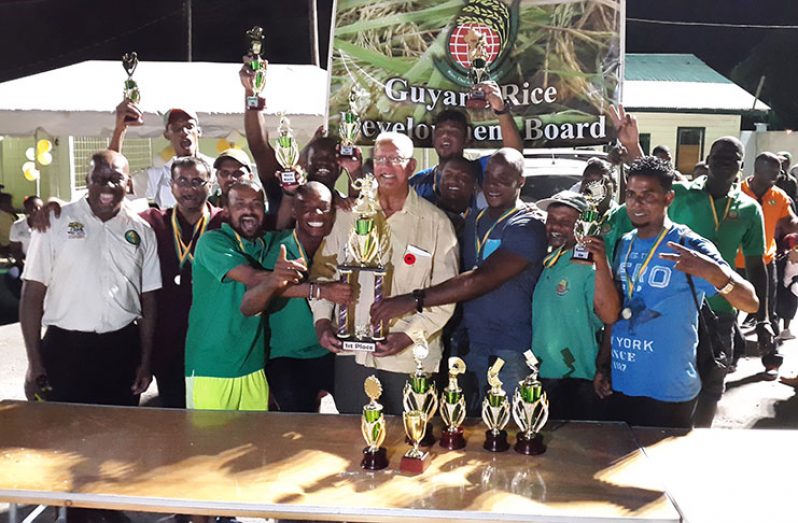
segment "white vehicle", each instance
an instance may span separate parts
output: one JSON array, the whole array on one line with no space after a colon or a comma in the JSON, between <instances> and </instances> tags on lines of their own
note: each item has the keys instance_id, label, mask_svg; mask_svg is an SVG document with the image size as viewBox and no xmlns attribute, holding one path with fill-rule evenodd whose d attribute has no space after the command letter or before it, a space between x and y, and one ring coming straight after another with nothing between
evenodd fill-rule
<instances>
[{"instance_id":1,"label":"white vehicle","mask_svg":"<svg viewBox=\"0 0 798 523\"><path fill-rule=\"evenodd\" d=\"M547 198L560 191L569 189L581 180L584 169L591 158L596 157L606 160L607 154L601 151L585 149L567 149L529 149L524 152L525 162L524 171L525 183L521 191L521 199L526 202L534 202L544 198Z\"/></svg>"}]
</instances>

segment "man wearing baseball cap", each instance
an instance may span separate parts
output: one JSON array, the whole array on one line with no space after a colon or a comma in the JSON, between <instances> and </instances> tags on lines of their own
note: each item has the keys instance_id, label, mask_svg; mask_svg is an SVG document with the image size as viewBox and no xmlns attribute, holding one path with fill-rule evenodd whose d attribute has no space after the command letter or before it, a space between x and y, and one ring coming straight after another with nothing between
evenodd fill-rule
<instances>
[{"instance_id":1,"label":"man wearing baseball cap","mask_svg":"<svg viewBox=\"0 0 798 523\"><path fill-rule=\"evenodd\" d=\"M254 181L251 163L249 157L242 149L230 148L221 153L212 164L216 172L217 186L209 198L209 202L216 207L224 207L229 189L235 183L243 180Z\"/></svg>"},{"instance_id":2,"label":"man wearing baseball cap","mask_svg":"<svg viewBox=\"0 0 798 523\"><path fill-rule=\"evenodd\" d=\"M587 209L587 203L583 195L570 191L561 191L550 198L538 201L536 206L548 212L545 225L549 251L543 262L544 267L533 293L532 324L532 350L540 362L540 375L550 402L550 415L556 419L603 419L603 403L594 392L593 387L599 345L597 336L605 324L612 324L617 320L620 309L620 299L614 285L602 238L589 238L586 247L593 255L593 264L572 260L571 253L576 243L574 227L581 213Z\"/></svg>"}]
</instances>

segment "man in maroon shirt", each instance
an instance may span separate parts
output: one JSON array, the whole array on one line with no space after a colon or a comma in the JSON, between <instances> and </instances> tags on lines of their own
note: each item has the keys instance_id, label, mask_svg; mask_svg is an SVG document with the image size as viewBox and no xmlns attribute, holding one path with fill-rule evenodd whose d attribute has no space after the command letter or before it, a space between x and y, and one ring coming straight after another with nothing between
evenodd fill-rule
<instances>
[{"instance_id":1,"label":"man in maroon shirt","mask_svg":"<svg viewBox=\"0 0 798 523\"><path fill-rule=\"evenodd\" d=\"M155 333L153 343L153 373L156 378L161 406L171 408L185 408L184 346L188 325L188 316L192 301L192 266L194 249L200 236L206 231L219 228L224 218L222 211L208 203L211 167L204 159L196 157L176 158L171 167L171 190L176 200L176 206L167 210L149 209L139 215L151 225L156 235L163 285L158 295Z\"/></svg>"}]
</instances>

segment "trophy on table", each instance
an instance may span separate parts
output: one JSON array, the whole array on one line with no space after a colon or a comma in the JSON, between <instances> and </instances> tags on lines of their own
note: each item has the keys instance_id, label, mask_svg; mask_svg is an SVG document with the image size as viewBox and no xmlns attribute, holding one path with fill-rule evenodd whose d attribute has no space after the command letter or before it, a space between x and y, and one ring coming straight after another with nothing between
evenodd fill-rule
<instances>
[{"instance_id":1,"label":"trophy on table","mask_svg":"<svg viewBox=\"0 0 798 523\"><path fill-rule=\"evenodd\" d=\"M137 84L133 79L132 76L139 63L138 57L136 52L127 53L122 56L122 64L124 69L127 74L127 78L124 83L124 88L123 95L125 99L136 105L140 102L140 90ZM143 124L143 119L141 116L136 119L126 115L125 122L132 123Z\"/></svg>"},{"instance_id":2,"label":"trophy on table","mask_svg":"<svg viewBox=\"0 0 798 523\"><path fill-rule=\"evenodd\" d=\"M426 431L420 442L421 445L430 446L435 443L431 421L438 408L438 398L435 383L431 375L423 371L423 361L429 354L429 347L423 332L419 334L411 336L414 340L412 352L416 365L416 370L408 377L403 390L403 406L405 412L418 411L423 412L426 417Z\"/></svg>"},{"instance_id":3,"label":"trophy on table","mask_svg":"<svg viewBox=\"0 0 798 523\"><path fill-rule=\"evenodd\" d=\"M490 79L488 72L490 54L488 52L486 35L472 28L468 32L464 38L468 46L468 57L471 65L470 76L473 83L473 86L467 97L466 107L470 109L487 109L489 105L486 94L475 86Z\"/></svg>"},{"instance_id":4,"label":"trophy on table","mask_svg":"<svg viewBox=\"0 0 798 523\"><path fill-rule=\"evenodd\" d=\"M532 372L524 380L520 382L514 392L512 414L514 419L520 430L514 448L517 452L528 455L542 454L546 450L540 430L545 424L548 418L549 408L547 396L538 377L538 361L530 349L524 353L525 361Z\"/></svg>"},{"instance_id":5,"label":"trophy on table","mask_svg":"<svg viewBox=\"0 0 798 523\"><path fill-rule=\"evenodd\" d=\"M464 448L466 444L463 434L462 424L466 416L466 407L464 394L458 383L458 376L466 372L466 364L460 357L450 357L448 361L449 375L448 385L441 394L440 403L440 414L446 427L441 433L440 446L450 450L456 450Z\"/></svg>"},{"instance_id":6,"label":"trophy on table","mask_svg":"<svg viewBox=\"0 0 798 523\"><path fill-rule=\"evenodd\" d=\"M587 203L587 208L581 213L574 226L574 235L577 242L573 249L572 260L582 263L593 264L593 256L586 247L586 241L589 237L599 235L601 227L600 222L601 216L597 209L599 205L606 196L606 187L603 181L595 181L588 184L583 191L583 195Z\"/></svg>"},{"instance_id":7,"label":"trophy on table","mask_svg":"<svg viewBox=\"0 0 798 523\"><path fill-rule=\"evenodd\" d=\"M255 26L245 33L250 42L249 55L253 58L249 63L249 67L255 72L252 84L253 96L246 96L246 107L250 110L262 110L265 106L265 99L260 96L265 87L267 63L262 59L261 54L263 47L264 36L262 27Z\"/></svg>"},{"instance_id":8,"label":"trophy on table","mask_svg":"<svg viewBox=\"0 0 798 523\"><path fill-rule=\"evenodd\" d=\"M405 430L407 437L410 441L412 448L405 453L400 462L400 469L403 472L416 473L422 473L428 463L426 459L428 453L420 450L419 445L426 432L427 422L427 414L419 410L403 411L403 421Z\"/></svg>"},{"instance_id":9,"label":"trophy on table","mask_svg":"<svg viewBox=\"0 0 798 523\"><path fill-rule=\"evenodd\" d=\"M490 389L483 401L482 408L482 419L489 429L485 432L486 437L483 447L487 450L493 452L502 452L509 449L509 444L507 440L507 433L504 429L510 418L510 405L505 392L502 388L502 383L499 378L499 373L505 362L502 358L497 358L493 365L488 369L487 378Z\"/></svg>"},{"instance_id":10,"label":"trophy on table","mask_svg":"<svg viewBox=\"0 0 798 523\"><path fill-rule=\"evenodd\" d=\"M280 172L280 182L282 187L300 184L304 182L299 164L299 148L290 125L290 120L281 113L278 131L278 136L275 142L275 155L278 162L282 168Z\"/></svg>"},{"instance_id":11,"label":"trophy on table","mask_svg":"<svg viewBox=\"0 0 798 523\"><path fill-rule=\"evenodd\" d=\"M370 308L372 304L381 302L384 298L386 291L385 287L390 246L390 234L387 223L380 211L377 199L377 181L370 173L352 183L352 186L360 192L352 211L355 218L345 250L345 261L337 267L341 282L351 285L356 284L356 300L351 305L337 305L337 336L342 340L342 348L346 351L357 351L374 352L377 342L385 339L387 332L387 324L383 322L375 326L371 322Z\"/></svg>"},{"instance_id":12,"label":"trophy on table","mask_svg":"<svg viewBox=\"0 0 798 523\"><path fill-rule=\"evenodd\" d=\"M370 402L363 407L361 422L361 431L367 445L363 450L363 458L361 462L361 467L368 470L378 470L386 468L388 464L387 453L385 448L381 446L385 439L386 434L385 421L383 414L383 406L377 401L382 393L382 387L380 382L374 375L367 377L364 383L365 394L370 398Z\"/></svg>"},{"instance_id":13,"label":"trophy on table","mask_svg":"<svg viewBox=\"0 0 798 523\"><path fill-rule=\"evenodd\" d=\"M339 131L340 145L339 154L342 156L354 156L354 145L360 135L361 129L361 117L370 104L370 97L367 91L355 83L350 90L349 99L349 110L341 113L341 119L339 125Z\"/></svg>"}]
</instances>

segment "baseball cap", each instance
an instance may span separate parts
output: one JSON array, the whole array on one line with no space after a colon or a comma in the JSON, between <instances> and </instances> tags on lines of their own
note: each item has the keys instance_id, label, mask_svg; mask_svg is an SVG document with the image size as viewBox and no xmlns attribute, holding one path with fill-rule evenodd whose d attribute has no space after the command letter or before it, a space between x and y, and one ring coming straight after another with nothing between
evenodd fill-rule
<instances>
[{"instance_id":1,"label":"baseball cap","mask_svg":"<svg viewBox=\"0 0 798 523\"><path fill-rule=\"evenodd\" d=\"M552 205L566 205L580 212L587 210L587 202L583 195L569 190L561 191L548 198L537 201L536 204L540 209L545 211Z\"/></svg>"},{"instance_id":2,"label":"baseball cap","mask_svg":"<svg viewBox=\"0 0 798 523\"><path fill-rule=\"evenodd\" d=\"M192 119L199 123L198 116L194 111L180 108L171 108L164 113L163 122L164 120L164 127L168 127L169 123L173 116L183 115L187 116Z\"/></svg>"},{"instance_id":3,"label":"baseball cap","mask_svg":"<svg viewBox=\"0 0 798 523\"><path fill-rule=\"evenodd\" d=\"M251 173L252 169L249 157L243 150L234 148L229 148L220 153L215 160L213 164L214 169L218 169L221 162L226 159L232 159L238 162Z\"/></svg>"}]
</instances>

